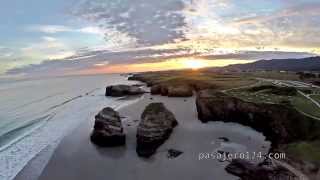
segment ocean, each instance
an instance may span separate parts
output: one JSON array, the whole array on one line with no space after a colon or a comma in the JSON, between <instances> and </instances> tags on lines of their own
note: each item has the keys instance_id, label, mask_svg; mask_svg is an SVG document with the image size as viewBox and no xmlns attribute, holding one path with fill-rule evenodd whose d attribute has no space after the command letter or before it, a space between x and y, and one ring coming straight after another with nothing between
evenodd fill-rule
<instances>
[{"instance_id":1,"label":"ocean","mask_svg":"<svg viewBox=\"0 0 320 180\"><path fill-rule=\"evenodd\" d=\"M98 111L107 106L117 108L130 102L123 100L120 101L116 98L109 98L104 96L106 86L114 84L127 84L134 83L126 80L126 76L114 75L101 75L73 76L49 78L43 78L23 80L7 81L0 81L0 180L8 180L13 179L20 170L34 157L44 149L49 147L55 148L62 138L67 134L72 132L81 122L91 120Z\"/></svg>"}]
</instances>

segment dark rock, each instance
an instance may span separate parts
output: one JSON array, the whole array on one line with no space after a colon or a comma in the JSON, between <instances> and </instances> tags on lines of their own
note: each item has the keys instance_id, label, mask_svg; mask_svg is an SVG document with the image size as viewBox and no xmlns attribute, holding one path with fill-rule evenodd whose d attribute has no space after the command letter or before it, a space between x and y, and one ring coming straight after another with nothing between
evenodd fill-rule
<instances>
[{"instance_id":1,"label":"dark rock","mask_svg":"<svg viewBox=\"0 0 320 180\"><path fill-rule=\"evenodd\" d=\"M253 128L261 132L272 142L272 146L275 147L280 144L285 144L296 141L319 138L320 134L317 130L320 126L320 122L317 121L304 116L293 108L277 104L260 104L244 101L235 97L229 96L223 93L210 90L204 90L197 93L196 104L199 118L202 122L215 121L236 122Z\"/></svg>"},{"instance_id":2,"label":"dark rock","mask_svg":"<svg viewBox=\"0 0 320 180\"><path fill-rule=\"evenodd\" d=\"M171 112L161 103L150 103L146 108L142 114L140 123L139 123L137 131L137 145L136 150L138 155L142 157L149 157L155 153L158 147L164 143L169 137L173 129L178 123L174 116L172 112Z\"/></svg>"},{"instance_id":3,"label":"dark rock","mask_svg":"<svg viewBox=\"0 0 320 180\"><path fill-rule=\"evenodd\" d=\"M109 86L106 88L106 92L105 94L106 96L119 97L129 95L137 95L145 93L145 91L141 89L142 88L136 86L122 85L115 85L113 86Z\"/></svg>"},{"instance_id":4,"label":"dark rock","mask_svg":"<svg viewBox=\"0 0 320 180\"><path fill-rule=\"evenodd\" d=\"M225 142L229 142L230 140L228 138L224 137L220 137L217 139L219 139Z\"/></svg>"},{"instance_id":5,"label":"dark rock","mask_svg":"<svg viewBox=\"0 0 320 180\"><path fill-rule=\"evenodd\" d=\"M229 165L225 168L227 172L234 175L239 177L243 180L293 180L297 177L294 174L285 168L281 166L273 165L271 163L265 164L267 163L262 163L257 165L250 162L250 161L238 159L233 159Z\"/></svg>"},{"instance_id":6,"label":"dark rock","mask_svg":"<svg viewBox=\"0 0 320 180\"><path fill-rule=\"evenodd\" d=\"M153 85L151 88L151 94L155 95L159 95L166 96L168 95L168 86L166 85L161 85L157 84L159 85Z\"/></svg>"},{"instance_id":7,"label":"dark rock","mask_svg":"<svg viewBox=\"0 0 320 180\"><path fill-rule=\"evenodd\" d=\"M169 86L168 89L168 96L171 97L191 97L193 94L193 92L191 88L187 86Z\"/></svg>"},{"instance_id":8,"label":"dark rock","mask_svg":"<svg viewBox=\"0 0 320 180\"><path fill-rule=\"evenodd\" d=\"M95 120L94 129L91 135L91 141L95 144L104 147L120 146L125 144L125 136L121 122L121 120L118 112L114 111L112 108L108 107L106 108L105 108L101 111L95 116Z\"/></svg>"},{"instance_id":9,"label":"dark rock","mask_svg":"<svg viewBox=\"0 0 320 180\"><path fill-rule=\"evenodd\" d=\"M142 74L134 74L128 78L128 80L139 81L147 84L148 87L150 87L154 84L153 83L146 75Z\"/></svg>"},{"instance_id":10,"label":"dark rock","mask_svg":"<svg viewBox=\"0 0 320 180\"><path fill-rule=\"evenodd\" d=\"M173 86L161 84L162 85L158 84L157 85L153 85L151 88L151 94L156 95L160 94L160 95L164 96L175 97L191 97L193 94L192 88L191 88L188 86Z\"/></svg>"},{"instance_id":11,"label":"dark rock","mask_svg":"<svg viewBox=\"0 0 320 180\"><path fill-rule=\"evenodd\" d=\"M151 88L151 94L156 95L161 94L161 85L153 85Z\"/></svg>"},{"instance_id":12,"label":"dark rock","mask_svg":"<svg viewBox=\"0 0 320 180\"><path fill-rule=\"evenodd\" d=\"M144 84L134 84L131 86L140 87L144 86Z\"/></svg>"},{"instance_id":13,"label":"dark rock","mask_svg":"<svg viewBox=\"0 0 320 180\"><path fill-rule=\"evenodd\" d=\"M138 74L133 74L129 76L128 79L128 80L135 81L142 81L142 83L144 79L142 78L144 77Z\"/></svg>"},{"instance_id":14,"label":"dark rock","mask_svg":"<svg viewBox=\"0 0 320 180\"><path fill-rule=\"evenodd\" d=\"M178 150L173 149L169 149L168 152L167 156L169 159L173 159L181 155L182 153L183 155L183 152Z\"/></svg>"},{"instance_id":15,"label":"dark rock","mask_svg":"<svg viewBox=\"0 0 320 180\"><path fill-rule=\"evenodd\" d=\"M167 96L168 94L168 86L164 85L161 85L160 88L160 94L163 96Z\"/></svg>"}]
</instances>

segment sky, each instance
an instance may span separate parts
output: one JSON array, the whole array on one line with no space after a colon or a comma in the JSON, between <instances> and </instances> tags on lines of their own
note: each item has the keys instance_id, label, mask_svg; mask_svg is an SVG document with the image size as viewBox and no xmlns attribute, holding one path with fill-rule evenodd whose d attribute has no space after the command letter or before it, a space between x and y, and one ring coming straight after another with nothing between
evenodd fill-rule
<instances>
[{"instance_id":1,"label":"sky","mask_svg":"<svg viewBox=\"0 0 320 180\"><path fill-rule=\"evenodd\" d=\"M132 72L155 70L176 69L209 66L222 66L237 63L245 63L263 59L298 58L320 55L320 0L170 0L45 0L30 0L26 1L16 0L1 0L0 9L0 77L17 76L34 76L80 74Z\"/></svg>"}]
</instances>

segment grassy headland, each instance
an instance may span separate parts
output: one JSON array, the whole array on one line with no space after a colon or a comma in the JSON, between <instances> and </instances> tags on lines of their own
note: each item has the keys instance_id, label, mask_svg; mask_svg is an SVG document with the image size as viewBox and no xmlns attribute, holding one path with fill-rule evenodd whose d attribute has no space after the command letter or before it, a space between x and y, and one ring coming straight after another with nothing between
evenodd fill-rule
<instances>
[{"instance_id":1,"label":"grassy headland","mask_svg":"<svg viewBox=\"0 0 320 180\"><path fill-rule=\"evenodd\" d=\"M195 90L210 89L223 90L233 88L252 85L258 81L254 78L244 74L222 73L215 73L204 71L199 71L185 70L183 71L174 71L152 72L148 72L136 75L131 80L139 80L143 82L147 83L148 86L156 85L177 86L187 86L191 87Z\"/></svg>"},{"instance_id":2,"label":"grassy headland","mask_svg":"<svg viewBox=\"0 0 320 180\"><path fill-rule=\"evenodd\" d=\"M311 174L315 172L320 172L320 141L319 137L320 127L320 107L300 93L303 92L311 92L310 97L314 97L315 100L319 102L319 95L312 95L313 89L308 89L308 87L289 86L291 80L298 80L296 73L265 72L243 73L219 73L202 70L196 71L186 70L183 71L149 72L135 75L130 79L144 82L151 87L156 85L171 86L186 86L191 88L195 91L200 91L206 89L211 89L223 92L228 95L250 103L262 104L266 106L278 105L287 109L297 110L304 118L299 121L298 125L289 120L284 123L301 132L305 132L306 135L288 144L282 144L277 150L286 152L289 162L308 175L313 178ZM286 80L281 83L277 84L272 81L262 81L260 78L279 80ZM314 132L308 132L308 129L313 129Z\"/></svg>"}]
</instances>

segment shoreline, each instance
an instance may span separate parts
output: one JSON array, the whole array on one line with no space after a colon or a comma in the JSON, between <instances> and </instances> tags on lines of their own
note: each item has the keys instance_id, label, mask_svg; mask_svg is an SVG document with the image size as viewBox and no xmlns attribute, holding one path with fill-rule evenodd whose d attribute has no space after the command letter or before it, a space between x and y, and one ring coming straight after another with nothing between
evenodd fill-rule
<instances>
[{"instance_id":1,"label":"shoreline","mask_svg":"<svg viewBox=\"0 0 320 180\"><path fill-rule=\"evenodd\" d=\"M123 164L124 161L144 167L144 163L149 163L153 166L159 166L161 172L164 160L167 150L172 148L183 152L183 157L186 151L182 148L180 149L173 146L180 146L181 141L187 141L190 139L180 135L183 128L183 132L190 131L196 131L191 134L202 140L204 134L199 135L194 133L200 133L201 128L209 130L213 130L217 127L212 127L212 124L222 127L223 130L228 129L227 132L223 132L221 136L215 136L216 140L211 140L207 143L214 146L220 139L228 139L220 142L220 147L216 147L212 150L205 150L202 152L214 152L229 152L230 148L236 151L241 152L250 151L267 153L271 151L270 142L266 143L265 138L262 134L251 128L237 123L217 121L203 124L198 118L198 114L196 110L195 96L189 97L169 97L157 95L146 94L139 96L130 96L120 97L115 101L120 102L126 101L128 103L120 103L112 108L119 112L122 118L122 122L129 142L124 148L122 147L111 149L97 147L91 144L89 138L93 125L94 119L94 115L86 122L82 122L79 126L83 125L80 131L76 129L67 136L71 137L64 137L55 150L51 152L52 157L48 159L46 165L42 164L42 167L38 171L38 176L40 180L69 179L99 179L103 177L103 173L98 166L104 164L101 160L106 154L111 153L107 158L115 164ZM143 160L135 158L135 141L136 129L142 112L145 106L153 102L162 102L180 119L187 119L186 122L179 123L178 130L178 134L173 131L174 140L171 140L172 137L160 147L157 153L150 159ZM258 147L256 151L249 148L245 141L252 141L251 137L241 142L235 143L233 137L231 138L227 135L230 131L230 126L235 126L236 131L242 131L240 135L241 136L247 133L256 133L256 135L264 137L252 140L257 141L256 144L262 143L263 150ZM206 163L209 167L213 166L220 179L232 179L234 176L225 172L224 167L229 164L221 161L218 163ZM83 169L87 161L91 162L90 157L94 158L98 161L96 165L88 167L89 171L97 171L99 174L92 177L83 178L88 174L78 175L74 169ZM141 179L140 174L140 170L133 169L124 164L124 170L128 169L128 176L124 175L113 173L112 179L120 179L129 178L131 173L138 174L137 179ZM25 180L32 172L32 165L24 169L23 173L19 173L15 180ZM186 179L193 175L199 176L200 178L205 179L212 176L206 172L202 172L200 176L198 172L194 172L185 177L180 174L174 174L177 176ZM64 164L70 161L78 163L81 165L70 165L71 171L66 172L66 170L61 168ZM183 161L190 161L190 156L188 160L178 158L176 163L190 169L190 167L185 166L193 163ZM67 144L72 144L75 139L77 146L84 145L85 151L77 150ZM149 168L150 173L149 175L151 179L153 175L159 172L147 166L142 169ZM41 159L41 152L38 157L27 164L37 164L37 159ZM198 141L188 146L191 150L194 146L198 147ZM202 145L198 152L200 154L203 147L208 148L208 146ZM65 154L66 151L71 151L75 154ZM196 158L195 153L193 152L193 158ZM186 112L185 108L192 112ZM226 147L226 151L220 149ZM202 167L201 170L209 170ZM169 176L167 179L173 178ZM76 137L76 134L81 137ZM61 164L60 166L55 164ZM135 83L135 81L130 82Z\"/></svg>"},{"instance_id":2,"label":"shoreline","mask_svg":"<svg viewBox=\"0 0 320 180\"><path fill-rule=\"evenodd\" d=\"M52 114L52 118L46 122L42 122L40 127L19 139L20 140L7 147L0 152L0 180L11 180L27 172L27 169L35 169L42 164L36 163L38 159L49 159L51 155L43 155L48 151L55 151L47 149L54 149L65 136L71 133L84 121L90 118L97 110L104 106L109 105L116 108L131 102L133 100L117 101L117 98L106 98L104 95L104 88L106 84L114 84L118 83L131 84L135 82L129 82L126 78L119 75L104 76L100 76L80 77L76 77L64 79L52 79L44 84L39 84L38 80L19 83L14 85L8 90L7 94L16 98L16 102L9 104L12 106L3 106L8 109L12 108L18 113L27 111L31 113L35 111L39 114ZM24 96L31 84L39 85L35 88L31 88L32 96L29 98L20 100L19 95ZM21 119L29 120L22 113L17 115L21 116ZM26 104L18 110L13 107L20 107L21 104ZM47 91L48 87L54 86L54 89ZM59 91L59 97L52 96L52 94L56 95ZM57 84L61 84L61 88L56 88ZM44 101L42 97L51 97ZM42 101L37 101L40 97ZM75 99L71 97L80 97ZM27 104L29 102L33 103Z\"/></svg>"},{"instance_id":3,"label":"shoreline","mask_svg":"<svg viewBox=\"0 0 320 180\"><path fill-rule=\"evenodd\" d=\"M67 136L73 132L76 128L76 127L70 132L69 132L57 142L55 142L51 144L44 148L31 159L17 174L13 179L14 180L34 180L39 178L42 172L48 163L55 152L56 149L59 145L62 139L63 140L65 136ZM121 104L115 105L114 104L114 109L118 110L127 106L129 106L140 100L141 100L142 97L134 97L136 98L126 100L120 99L114 100L119 103ZM80 122L81 125L84 122Z\"/></svg>"},{"instance_id":4,"label":"shoreline","mask_svg":"<svg viewBox=\"0 0 320 180\"><path fill-rule=\"evenodd\" d=\"M39 180L49 180L59 179L63 180L78 179L99 179L107 177L111 179L157 179L156 177L168 179L178 179L176 178L191 179L197 178L204 179L210 179L215 176L226 180L235 179L237 178L227 173L223 168L229 163L215 160L205 161L198 160L198 156L200 152L212 152L219 149L233 151L262 151L267 152L269 148L261 148L269 146L269 142L264 141L265 137L251 128L233 123L214 122L206 124L202 123L198 120L194 101L196 97L186 98L177 98L157 96L153 96L149 94L144 94L141 99L130 105L118 108L120 115L126 118L122 119L127 137L127 143L125 147L109 148L100 148L95 146L90 142L89 137L93 126L94 116L91 117L91 121L84 123L70 135L64 138L56 150L48 164L41 175ZM146 105L152 102L163 102L167 108L174 113L179 123L168 140L160 147L155 155L149 159L142 159L138 157L135 150L136 132L136 127L140 118L141 113ZM175 159L168 159L165 152L171 148L183 151L183 154ZM231 142L224 142L218 139L222 137L227 137ZM186 113L185 109L190 109Z\"/></svg>"}]
</instances>

